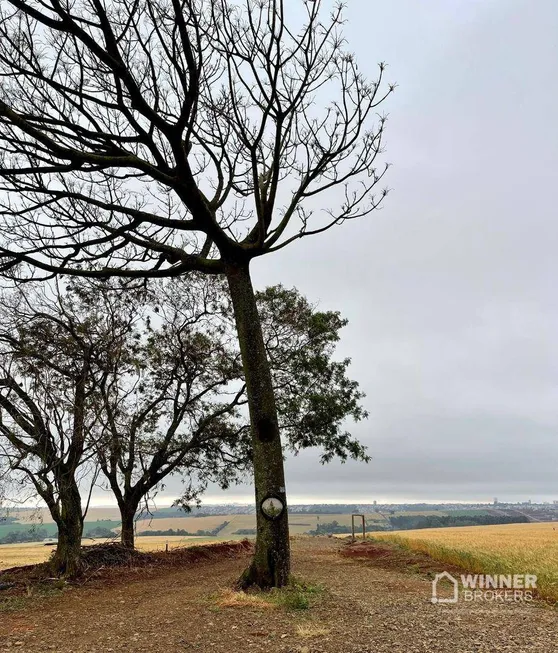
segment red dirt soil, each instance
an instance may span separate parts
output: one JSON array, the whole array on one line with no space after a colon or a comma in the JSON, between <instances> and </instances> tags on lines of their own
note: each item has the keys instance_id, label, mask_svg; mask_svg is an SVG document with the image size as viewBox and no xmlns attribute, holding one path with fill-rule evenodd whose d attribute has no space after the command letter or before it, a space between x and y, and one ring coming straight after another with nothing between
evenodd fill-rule
<instances>
[{"instance_id":1,"label":"red dirt soil","mask_svg":"<svg viewBox=\"0 0 558 653\"><path fill-rule=\"evenodd\" d=\"M290 611L280 607L264 609L256 603L225 607L216 599L232 586L249 561L249 552L238 552L225 558L213 557L178 566L129 568L105 577L98 576L84 586L71 586L53 596L29 598L14 612L0 612L0 652L56 653L178 653L185 652L234 653L238 652L275 653L549 653L558 650L557 611L546 604L485 603L431 604L431 574L421 572L415 557L395 548L391 554L356 556L347 545L333 538L301 538L293 541L293 572L308 583L323 585L324 591L311 599L310 610ZM442 572L441 566L429 561L432 571Z\"/></svg>"}]
</instances>

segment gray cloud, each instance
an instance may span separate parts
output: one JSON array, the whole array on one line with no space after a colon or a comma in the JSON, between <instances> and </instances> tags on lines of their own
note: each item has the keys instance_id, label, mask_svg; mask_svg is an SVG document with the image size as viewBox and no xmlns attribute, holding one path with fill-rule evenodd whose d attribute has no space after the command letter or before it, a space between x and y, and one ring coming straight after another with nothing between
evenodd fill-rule
<instances>
[{"instance_id":1,"label":"gray cloud","mask_svg":"<svg viewBox=\"0 0 558 653\"><path fill-rule=\"evenodd\" d=\"M368 0L350 0L346 33L363 72L373 77L378 60L388 61L388 77L400 86L390 101L386 159L394 163L387 182L394 189L381 212L294 245L253 265L257 286L280 282L297 287L324 308L338 309L350 320L338 352L353 359L352 373L366 392L370 419L355 429L372 453L373 463L320 466L315 451L287 461L288 487L292 500L484 500L545 499L558 498L558 306L556 300L558 233L555 190L558 170L558 74L558 4L553 0L393 0L381 3ZM210 491L209 499L250 497L250 487L241 487L225 496ZM167 493L178 491L177 481L170 481Z\"/></svg>"},{"instance_id":2,"label":"gray cloud","mask_svg":"<svg viewBox=\"0 0 558 653\"><path fill-rule=\"evenodd\" d=\"M339 350L353 359L352 372L366 391L371 420L355 429L375 457L370 466L350 464L321 468L311 452L288 462L289 490L294 497L425 499L558 498L558 343L558 308L555 291L558 243L555 190L558 167L558 79L556 75L558 7L552 0L520 1L395 0L389 3L372 3L362 0L349 3L347 34L363 72L373 75L376 61L387 60L389 77L400 84L390 101L386 159L394 163L388 181L393 190L382 211L264 259L254 268L258 285L279 282L295 285L326 308L337 308L350 319Z\"/></svg>"}]
</instances>

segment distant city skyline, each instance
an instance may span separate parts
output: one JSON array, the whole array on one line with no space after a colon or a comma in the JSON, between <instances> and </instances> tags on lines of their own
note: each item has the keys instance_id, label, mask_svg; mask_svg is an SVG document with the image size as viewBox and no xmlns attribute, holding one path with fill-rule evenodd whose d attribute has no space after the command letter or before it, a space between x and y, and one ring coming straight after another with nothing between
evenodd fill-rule
<instances>
[{"instance_id":1,"label":"distant city skyline","mask_svg":"<svg viewBox=\"0 0 558 653\"><path fill-rule=\"evenodd\" d=\"M380 505L395 504L461 504L465 505L472 504L480 504L493 505L493 500L480 498L476 500L458 500L446 499L442 500L430 498L421 499L405 497L394 498L382 497L375 499L368 497L348 497L344 499L331 499L326 497L302 495L303 496L290 495L290 505L331 504L357 504L361 505L368 504L372 505L375 501ZM247 495L235 495L225 491L222 495L207 496L203 498L202 505L219 505L223 504L250 505L254 504L254 498ZM558 500L554 497L538 497L532 498L518 497L507 499L499 499L497 504L518 503L526 503L530 501L534 504L545 503L552 504ZM179 497L167 495L159 495L154 502L158 509L168 507ZM112 507L117 505L115 501L111 502L107 500L103 503L102 497L96 497L91 503L91 507Z\"/></svg>"}]
</instances>

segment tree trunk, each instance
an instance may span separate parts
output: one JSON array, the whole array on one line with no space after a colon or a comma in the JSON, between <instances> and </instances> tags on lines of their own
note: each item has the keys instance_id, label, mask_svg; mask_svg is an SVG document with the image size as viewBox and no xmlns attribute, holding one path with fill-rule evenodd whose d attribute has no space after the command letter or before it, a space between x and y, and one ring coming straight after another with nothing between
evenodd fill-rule
<instances>
[{"instance_id":1,"label":"tree trunk","mask_svg":"<svg viewBox=\"0 0 558 653\"><path fill-rule=\"evenodd\" d=\"M254 292L250 277L248 265L228 268L227 275L234 311L246 383L251 423L256 506L257 514L257 535L255 552L252 562L239 581L239 586L244 587L255 585L261 588L280 587L288 583L290 571L290 551L283 457L273 386ZM278 498L285 507L277 518L269 518L262 512L261 504L268 497Z\"/></svg>"},{"instance_id":2,"label":"tree trunk","mask_svg":"<svg viewBox=\"0 0 558 653\"><path fill-rule=\"evenodd\" d=\"M120 506L121 522L121 541L122 545L131 549L135 548L135 517L137 510L138 504L134 502L135 503L125 503Z\"/></svg>"},{"instance_id":3,"label":"tree trunk","mask_svg":"<svg viewBox=\"0 0 558 653\"><path fill-rule=\"evenodd\" d=\"M60 490L60 518L57 522L58 532L58 541L56 550L52 560L53 571L57 575L72 578L79 574L81 566L81 543L83 528L83 520L81 508L81 498L77 484L73 483L68 487Z\"/></svg>"}]
</instances>

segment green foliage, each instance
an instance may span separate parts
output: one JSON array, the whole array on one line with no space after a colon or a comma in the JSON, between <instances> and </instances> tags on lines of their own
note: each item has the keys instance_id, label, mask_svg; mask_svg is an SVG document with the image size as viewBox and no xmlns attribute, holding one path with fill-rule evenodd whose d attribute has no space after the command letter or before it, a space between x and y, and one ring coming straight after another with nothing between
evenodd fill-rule
<instances>
[{"instance_id":1,"label":"green foliage","mask_svg":"<svg viewBox=\"0 0 558 653\"><path fill-rule=\"evenodd\" d=\"M0 613L7 613L22 610L27 606L29 601L25 597L17 596L11 596L4 598L0 599Z\"/></svg>"},{"instance_id":2,"label":"green foliage","mask_svg":"<svg viewBox=\"0 0 558 653\"><path fill-rule=\"evenodd\" d=\"M44 598L58 595L66 588L66 582L62 579L58 579L53 582L37 582L27 587L27 596L14 596L0 597L0 613L14 612L26 609L37 602ZM9 579L3 577L3 580L8 581Z\"/></svg>"},{"instance_id":3,"label":"green foliage","mask_svg":"<svg viewBox=\"0 0 558 653\"><path fill-rule=\"evenodd\" d=\"M0 544L34 542L39 542L45 539L56 539L58 532L56 524L52 523L48 523L33 525L16 522L12 522L8 524L0 524ZM107 520L99 520L97 521L86 521L84 524L84 537L114 537L115 533L111 529L117 528L121 523L117 521ZM94 530L104 534L91 535Z\"/></svg>"},{"instance_id":4,"label":"green foliage","mask_svg":"<svg viewBox=\"0 0 558 653\"><path fill-rule=\"evenodd\" d=\"M324 589L321 585L307 583L293 576L286 587L271 590L270 593L271 598L274 602L288 610L295 611L307 610L311 607L312 603L319 595L323 593Z\"/></svg>"},{"instance_id":5,"label":"green foliage","mask_svg":"<svg viewBox=\"0 0 558 653\"><path fill-rule=\"evenodd\" d=\"M287 444L295 453L305 448L318 447L322 449L321 462L326 463L337 457L343 461L348 458L369 461L365 448L344 429L347 419L357 422L368 417L360 401L366 396L360 391L358 383L347 376L350 359L334 360L335 347L340 337L339 332L348 322L336 311L318 311L296 290L277 285L256 294L274 385L281 429L287 437Z\"/></svg>"},{"instance_id":6,"label":"green foliage","mask_svg":"<svg viewBox=\"0 0 558 653\"><path fill-rule=\"evenodd\" d=\"M30 530L10 531L0 539L0 544L8 544L34 542L41 541L49 537L47 529L38 529Z\"/></svg>"},{"instance_id":7,"label":"green foliage","mask_svg":"<svg viewBox=\"0 0 558 653\"><path fill-rule=\"evenodd\" d=\"M88 352L87 400L85 404L87 435L84 451L95 452L108 485L133 512L140 501L163 482L168 474L182 475L187 483L181 506L196 502L210 481L225 488L244 478L252 463L250 429L245 408L247 400L233 313L221 280L193 275L171 281L150 282L140 289L120 280L89 281L71 280L65 287L37 288L27 303L20 296L13 299L32 315L18 331L22 349L18 361L38 388L49 375L55 376L53 398L61 392L71 397L75 377L83 366L84 351ZM278 285L256 294L278 407L280 426L288 447L295 453L310 446L322 449L322 463L334 458L369 460L364 447L345 430L348 423L366 418L358 383L348 378L349 360L335 360L335 348L346 322L337 311L318 311L298 291ZM85 536L112 537L108 533L85 528ZM45 414L58 410L58 399L45 406ZM112 529L114 524L94 524L94 528ZM190 534L210 536L214 532L199 530ZM64 407L69 416L73 409L69 403ZM55 363L62 371L51 369Z\"/></svg>"},{"instance_id":8,"label":"green foliage","mask_svg":"<svg viewBox=\"0 0 558 653\"><path fill-rule=\"evenodd\" d=\"M468 517L475 516L487 515L492 514L485 509L469 509L457 510L451 509L451 515L456 516L466 516Z\"/></svg>"},{"instance_id":9,"label":"green foliage","mask_svg":"<svg viewBox=\"0 0 558 653\"><path fill-rule=\"evenodd\" d=\"M14 522L7 524L0 524L0 543L7 543L2 540L14 533L26 539L12 540L13 541L29 542L38 541L47 538L57 537L57 529L56 525L52 523L42 524L28 524Z\"/></svg>"},{"instance_id":10,"label":"green foliage","mask_svg":"<svg viewBox=\"0 0 558 653\"><path fill-rule=\"evenodd\" d=\"M340 525L338 521L334 520L331 522L318 523L315 530L308 531L308 534L316 536L320 535L335 534L344 534L352 532L352 527L345 525Z\"/></svg>"},{"instance_id":11,"label":"green foliage","mask_svg":"<svg viewBox=\"0 0 558 653\"><path fill-rule=\"evenodd\" d=\"M410 515L391 516L389 519L394 530L408 530L430 528L483 525L511 524L512 523L526 523L530 521L525 515L496 515L484 514L476 515L451 514L447 515L418 515L414 516Z\"/></svg>"},{"instance_id":12,"label":"green foliage","mask_svg":"<svg viewBox=\"0 0 558 653\"><path fill-rule=\"evenodd\" d=\"M99 538L113 538L117 535L110 529L102 526L97 526L84 531L84 538L90 538L94 539Z\"/></svg>"},{"instance_id":13,"label":"green foliage","mask_svg":"<svg viewBox=\"0 0 558 653\"><path fill-rule=\"evenodd\" d=\"M281 598L280 602L286 609L293 610L308 610L310 606L309 598L303 592L292 590L286 590L281 593Z\"/></svg>"},{"instance_id":14,"label":"green foliage","mask_svg":"<svg viewBox=\"0 0 558 653\"><path fill-rule=\"evenodd\" d=\"M307 531L308 534L314 536L340 534L352 534L352 529L351 525L341 525L338 521L334 520L330 522L317 523L316 529ZM386 526L375 522L367 522L365 525L365 532L376 532L386 530ZM355 523L355 533L362 533L362 526L360 521Z\"/></svg>"}]
</instances>

